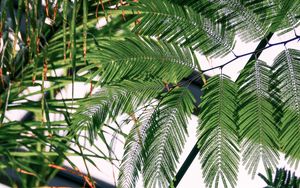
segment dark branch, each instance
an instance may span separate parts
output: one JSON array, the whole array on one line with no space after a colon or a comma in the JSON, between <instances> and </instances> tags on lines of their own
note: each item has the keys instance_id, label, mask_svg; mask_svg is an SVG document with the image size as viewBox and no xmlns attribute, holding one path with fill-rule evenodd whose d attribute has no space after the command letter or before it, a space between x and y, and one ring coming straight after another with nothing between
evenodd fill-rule
<instances>
[{"instance_id":1,"label":"dark branch","mask_svg":"<svg viewBox=\"0 0 300 188\"><path fill-rule=\"evenodd\" d=\"M290 42L297 40L300 40L300 36L296 35L295 37L285 41L277 42L279 43L274 43L272 44L268 42L271 37L272 37L273 33L270 33L266 38L261 41L257 47L253 52L249 52L241 55L238 55L234 54L235 56L236 57L223 64L218 66L213 67L208 69L202 70L202 72L205 72L219 68L223 68L227 65L233 62L242 57L249 56L247 55L252 55L249 60L248 62L257 59L254 57L259 57L262 52L266 49L276 46L281 45L285 45Z\"/></svg>"}]
</instances>

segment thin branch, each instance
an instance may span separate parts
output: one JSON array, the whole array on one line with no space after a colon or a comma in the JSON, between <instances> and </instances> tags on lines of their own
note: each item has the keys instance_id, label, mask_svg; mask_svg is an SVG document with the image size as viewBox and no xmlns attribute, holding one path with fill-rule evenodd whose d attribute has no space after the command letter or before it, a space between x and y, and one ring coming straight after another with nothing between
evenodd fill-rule
<instances>
[{"instance_id":1,"label":"thin branch","mask_svg":"<svg viewBox=\"0 0 300 188\"><path fill-rule=\"evenodd\" d=\"M219 68L223 68L227 65L233 62L242 57L244 57L250 55L254 55L254 60L255 58L255 56L259 56L261 52L269 48L280 45L285 45L290 42L297 40L300 40L300 36L296 35L296 36L288 40L279 42L278 43L274 43L272 44L268 42L266 42L267 44L267 46L261 48L257 48L257 49L251 52L250 52L240 55L233 54L235 55L235 58L232 59L221 65L213 67L208 69L202 70L203 73L209 71ZM253 60L252 58L249 59ZM272 34L273 36L273 33Z\"/></svg>"}]
</instances>

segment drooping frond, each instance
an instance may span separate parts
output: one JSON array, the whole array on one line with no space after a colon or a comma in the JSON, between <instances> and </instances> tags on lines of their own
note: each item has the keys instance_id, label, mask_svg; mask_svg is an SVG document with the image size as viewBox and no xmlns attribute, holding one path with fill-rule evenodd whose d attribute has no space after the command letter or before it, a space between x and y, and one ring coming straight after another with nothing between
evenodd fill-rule
<instances>
[{"instance_id":1,"label":"drooping frond","mask_svg":"<svg viewBox=\"0 0 300 188\"><path fill-rule=\"evenodd\" d=\"M234 187L237 180L237 176L239 159L238 136L237 137L236 115L235 111L237 106L236 97L237 88L234 82L233 82L223 75L218 75L209 79L207 84L204 89L204 94L200 105L201 111L199 117L200 121L198 129L199 133L199 139L198 146L200 150L200 156L204 179L208 188L213 186L217 187L221 180L225 187Z\"/></svg>"},{"instance_id":2,"label":"drooping frond","mask_svg":"<svg viewBox=\"0 0 300 188\"><path fill-rule=\"evenodd\" d=\"M148 129L151 124L150 122L153 115L154 108L148 108L146 109L145 109L142 115L137 119L128 136L126 140L125 149L120 169L120 172L118 180L118 187L123 188L132 188L136 187L136 183L138 179L141 168L144 160L143 159L142 150L143 152L144 142L146 137L146 133Z\"/></svg>"},{"instance_id":3,"label":"drooping frond","mask_svg":"<svg viewBox=\"0 0 300 188\"><path fill-rule=\"evenodd\" d=\"M282 125L281 136L282 148L291 163L296 165L296 167L299 162L300 156L300 123L299 125L300 119L300 51L293 49L286 49L277 56L273 65L274 73L273 75L278 81L277 85L280 90L280 96L282 103L282 112L283 112L281 120Z\"/></svg>"},{"instance_id":4,"label":"drooping frond","mask_svg":"<svg viewBox=\"0 0 300 188\"><path fill-rule=\"evenodd\" d=\"M206 55L215 55L217 56L227 54L231 50L233 42L233 36L231 32L227 32L222 24L213 22L211 19L204 17L193 9L186 6L180 6L169 1L165 0L156 0L150 1L144 0L140 0L137 5L136 9L141 11L140 17L142 17L141 22L134 28L133 32L137 33L140 35L154 36L160 39L170 42L175 42L181 45L189 46L193 49L199 50Z\"/></svg>"},{"instance_id":5,"label":"drooping frond","mask_svg":"<svg viewBox=\"0 0 300 188\"><path fill-rule=\"evenodd\" d=\"M257 60L258 61L253 61L247 64L241 73L237 81L238 87L239 85L238 96L239 105L238 112L239 117L238 126L240 131L241 147L243 151L243 163L246 167L253 178L256 173L259 162L262 161L264 165L265 169L275 169L279 159L279 154L278 150L279 146L279 132L273 117L274 109L273 111L271 95L270 96L269 87L271 71L265 62Z\"/></svg>"},{"instance_id":6,"label":"drooping frond","mask_svg":"<svg viewBox=\"0 0 300 188\"><path fill-rule=\"evenodd\" d=\"M174 177L176 170L176 166L185 141L185 137L187 133L187 122L188 118L191 114L194 107L194 99L188 88L174 88L173 90L168 92L164 98L159 103L151 119L150 126L147 132L147 136L145 142L145 157L143 169L143 172L145 187L168 187Z\"/></svg>"},{"instance_id":7,"label":"drooping frond","mask_svg":"<svg viewBox=\"0 0 300 188\"><path fill-rule=\"evenodd\" d=\"M89 98L81 101L79 109L74 116L73 125L73 130L76 132L86 129L89 131L89 138L90 142L93 142L99 130L104 123L111 118L115 119L119 115L123 113L132 113L133 109L154 98L163 91L164 86L162 82L158 81L147 81L142 82L136 81L128 81L126 80L114 85L103 87L100 92Z\"/></svg>"},{"instance_id":8,"label":"drooping frond","mask_svg":"<svg viewBox=\"0 0 300 188\"><path fill-rule=\"evenodd\" d=\"M102 41L101 43L100 50L92 53L88 54L88 58L92 64L90 68L99 67L99 68L95 75L100 75L101 83L108 83L114 81L119 81L123 79L154 78L152 77L159 78L166 82L171 82L176 83L186 76L190 75L195 65L197 60L192 51L188 48L179 47L171 43L167 43L144 38L129 38L124 41Z\"/></svg>"}]
</instances>

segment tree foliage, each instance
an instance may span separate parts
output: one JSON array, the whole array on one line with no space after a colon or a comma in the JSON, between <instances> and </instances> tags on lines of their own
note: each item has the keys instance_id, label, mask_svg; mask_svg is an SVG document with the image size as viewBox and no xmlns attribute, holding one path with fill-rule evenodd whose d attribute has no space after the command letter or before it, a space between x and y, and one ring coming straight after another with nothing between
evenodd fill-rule
<instances>
[{"instance_id":1,"label":"tree foliage","mask_svg":"<svg viewBox=\"0 0 300 188\"><path fill-rule=\"evenodd\" d=\"M267 185L265 188L266 188L285 187L286 188L296 188L300 186L300 178L295 175L295 173L294 171L292 175L291 172L291 171L286 170L283 168L278 169L277 167L276 172L274 178L273 178L272 174L272 170L270 169L267 170L267 176L262 175L264 174L259 173L258 175L264 180Z\"/></svg>"},{"instance_id":2,"label":"tree foliage","mask_svg":"<svg viewBox=\"0 0 300 188\"><path fill-rule=\"evenodd\" d=\"M279 128L273 117L274 113L272 101L275 106L278 105L270 92L269 82L270 83L271 72L270 67L267 66L265 62L258 60L257 61L253 61L246 65L246 66L241 73L237 82L239 86L238 97L239 105L238 109L239 115L239 119L238 123L240 132L241 146L243 150L243 161L250 173L254 176L256 172L261 159L265 168L273 168L277 165L279 158Z\"/></svg>"},{"instance_id":3,"label":"tree foliage","mask_svg":"<svg viewBox=\"0 0 300 188\"><path fill-rule=\"evenodd\" d=\"M198 145L201 155L200 155L204 179L208 187L212 187L213 186L218 187L220 181L222 181L225 187L231 186L234 187L236 183L239 159L238 151L239 153L236 119L236 113L235 113L237 105L236 101L236 91L237 89L236 84L223 75L210 78L207 84L204 88L204 93L200 107L201 111L199 118L199 140Z\"/></svg>"},{"instance_id":4,"label":"tree foliage","mask_svg":"<svg viewBox=\"0 0 300 188\"><path fill-rule=\"evenodd\" d=\"M0 148L1 154L0 171L8 177L6 169L14 169L21 180L21 187L31 187L43 185L56 174L56 170L50 167L54 165L60 166L65 159L75 168L67 155L77 155L96 166L88 155L81 152L89 150L79 140L88 139L91 145L97 146L96 142L99 137L106 144L107 148L101 148L92 156L113 161L112 157L105 154L104 149L114 149L107 144L104 127L108 127L114 130L114 134L126 137L117 186L122 187L135 187L139 177L143 177L144 187L169 187L177 171L178 161L188 134L188 120L193 111L200 108L198 132L198 145L204 180L208 187L223 185L227 187L236 187L240 159L250 174L255 175L260 161L270 174L279 162L279 152L283 152L291 165L297 168L300 158L300 98L299 94L300 86L300 50L285 47L288 43L300 39L296 29L300 24L300 0L285 1L275 0L249 0L245 1L231 0L226 1L196 0L134 0L126 1L105 0L101 1L85 0L44 0L2 0L0 4L0 135ZM247 55L253 55L255 60L247 62L236 81L232 80L224 74L217 75L206 80L205 72L197 58L197 53L210 58L222 57L230 53L236 58L215 68L223 69L227 64ZM241 55L233 49L238 36L244 42L266 41L266 45L256 51ZM188 89L189 83L196 79L188 77L194 72L203 80L203 92L200 107L195 106L195 98ZM258 59L261 51L284 44L285 49L275 58L274 62L264 62ZM6 114L13 110L27 110L33 117L27 121L11 121ZM132 126L128 134L113 128L113 124L120 117L126 117L128 124ZM293 38L273 44L269 43L267 36L292 33ZM77 92L74 86L79 83L85 83L90 89L83 98L75 98ZM58 99L64 88L71 84L71 97ZM63 117L58 121L51 118L54 114ZM188 84L182 83L183 79L190 79ZM38 96L37 101L33 101L32 96ZM29 91L34 86L38 91ZM73 149L74 145L79 146L79 150Z\"/></svg>"}]
</instances>

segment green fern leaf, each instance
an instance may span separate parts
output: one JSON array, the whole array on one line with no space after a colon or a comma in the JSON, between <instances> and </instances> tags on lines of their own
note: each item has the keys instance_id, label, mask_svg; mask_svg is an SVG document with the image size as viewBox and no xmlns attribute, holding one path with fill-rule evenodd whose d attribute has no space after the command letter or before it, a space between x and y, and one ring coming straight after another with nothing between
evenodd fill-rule
<instances>
[{"instance_id":1,"label":"green fern leaf","mask_svg":"<svg viewBox=\"0 0 300 188\"><path fill-rule=\"evenodd\" d=\"M207 84L204 89L204 94L200 105L201 111L199 116L200 122L198 130L199 132L199 139L198 146L200 150L200 156L204 179L207 187L212 187L214 184L217 188L221 179L225 188L229 186L233 187L236 185L238 168L239 158L238 138L237 134L236 117L237 116L235 112L237 107L236 98L237 87L234 82L233 82L223 75L218 75L209 79Z\"/></svg>"},{"instance_id":2,"label":"green fern leaf","mask_svg":"<svg viewBox=\"0 0 300 188\"><path fill-rule=\"evenodd\" d=\"M299 188L300 186L300 178L296 176L295 177L295 172L291 173L291 171L286 170L283 168L277 168L275 173L274 178L273 178L271 169L268 169L267 174L267 176L265 176L260 173L257 175L259 176L264 180L267 185L267 186L263 188L272 188L276 187L285 188Z\"/></svg>"},{"instance_id":3,"label":"green fern leaf","mask_svg":"<svg viewBox=\"0 0 300 188\"><path fill-rule=\"evenodd\" d=\"M265 169L275 169L279 159L279 154L278 150L279 146L279 132L273 117L272 99L269 91L269 87L271 72L270 68L266 64L265 62L257 60L258 61L253 61L247 64L241 73L237 82L239 86L238 96L239 106L239 119L238 123L240 132L241 146L243 153L243 163L254 178L260 161L263 162Z\"/></svg>"},{"instance_id":4,"label":"green fern leaf","mask_svg":"<svg viewBox=\"0 0 300 188\"><path fill-rule=\"evenodd\" d=\"M85 99L80 102L80 106L78 112L74 115L73 126L72 128L74 132L79 132L82 130L87 129L89 132L89 139L92 144L98 132L101 128L104 123L110 119L115 119L119 115L125 113L130 113L137 107L158 96L158 94L162 92L164 87L163 83L158 81L147 82L131 81L126 80L121 83L101 88L101 91L90 98Z\"/></svg>"},{"instance_id":5,"label":"green fern leaf","mask_svg":"<svg viewBox=\"0 0 300 188\"><path fill-rule=\"evenodd\" d=\"M197 60L192 51L188 48L183 48L173 44L144 38L129 38L124 41L102 41L100 48L102 50L88 54L88 59L91 60L90 63L95 64L90 68L99 67L98 71L95 72L91 79L100 74L102 84L107 83L116 82L125 79L148 79L159 78L167 82L177 83L183 78L188 76L196 66Z\"/></svg>"},{"instance_id":6,"label":"green fern leaf","mask_svg":"<svg viewBox=\"0 0 300 188\"><path fill-rule=\"evenodd\" d=\"M283 34L288 32L294 29L299 26L300 22L299 19L300 13L300 9L299 5L300 1L298 0L295 0L291 1L276 1L276 3L275 5L276 9L275 14L272 20L272 28L273 32L282 30L280 34Z\"/></svg>"},{"instance_id":7,"label":"green fern leaf","mask_svg":"<svg viewBox=\"0 0 300 188\"><path fill-rule=\"evenodd\" d=\"M243 40L248 41L259 39L265 36L266 33L270 24L270 18L273 14L273 10L274 2L270 1L241 1L231 0L225 1L219 0L221 1L216 2L222 7L217 10L220 16L219 22L226 22L228 26L227 29L235 31Z\"/></svg>"},{"instance_id":8,"label":"green fern leaf","mask_svg":"<svg viewBox=\"0 0 300 188\"><path fill-rule=\"evenodd\" d=\"M142 17L141 23L137 24L133 31L141 35L154 36L160 39L171 42L175 42L181 45L189 46L193 49L199 50L206 55L213 55L218 56L227 54L231 50L233 43L233 36L231 32L226 32L224 26L219 23L215 23L211 20L203 16L191 8L186 6L180 6L169 1L165 0L156 0L150 1L144 0L140 0L137 5L136 9L142 12L139 16Z\"/></svg>"},{"instance_id":9,"label":"green fern leaf","mask_svg":"<svg viewBox=\"0 0 300 188\"><path fill-rule=\"evenodd\" d=\"M300 124L299 126L300 118L300 51L293 49L287 49L280 53L276 58L273 66L274 72L274 79L277 79L278 81L277 85L280 90L280 95L282 102L282 112L283 112L281 120L282 124L281 139L282 144L282 148L288 158L290 163L296 166L298 165L300 157Z\"/></svg>"},{"instance_id":10,"label":"green fern leaf","mask_svg":"<svg viewBox=\"0 0 300 188\"><path fill-rule=\"evenodd\" d=\"M145 158L143 172L145 187L168 187L170 183L171 183L176 171L176 166L185 141L187 122L188 118L191 114L194 107L195 100L190 92L187 88L176 88L167 93L165 97L160 101L157 108L156 108L152 117L145 142Z\"/></svg>"},{"instance_id":11,"label":"green fern leaf","mask_svg":"<svg viewBox=\"0 0 300 188\"><path fill-rule=\"evenodd\" d=\"M123 188L131 188L136 187L136 183L138 179L139 175L139 173L141 170L141 166L143 163L144 159L142 154L144 142L146 137L146 131L148 130L150 123L150 121L153 116L153 114L154 108L147 108L149 109L145 109L143 114L142 114L140 118L138 118L130 132L126 140L124 153L120 169L120 172L118 180L118 187Z\"/></svg>"},{"instance_id":12,"label":"green fern leaf","mask_svg":"<svg viewBox=\"0 0 300 188\"><path fill-rule=\"evenodd\" d=\"M300 15L299 6L300 0L286 1L275 0L265 1L252 1L254 0L242 1L231 0L223 1L217 1L203 0L199 1L195 0L176 0L172 2L182 6L187 6L191 8L205 17L208 17L213 20L217 23L219 22L226 26L226 29L238 34L243 39L246 41L261 39L265 36L267 32L274 32L282 30L280 34L286 33L299 26L300 22L298 18Z\"/></svg>"}]
</instances>

